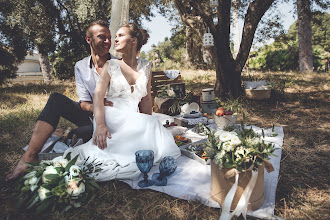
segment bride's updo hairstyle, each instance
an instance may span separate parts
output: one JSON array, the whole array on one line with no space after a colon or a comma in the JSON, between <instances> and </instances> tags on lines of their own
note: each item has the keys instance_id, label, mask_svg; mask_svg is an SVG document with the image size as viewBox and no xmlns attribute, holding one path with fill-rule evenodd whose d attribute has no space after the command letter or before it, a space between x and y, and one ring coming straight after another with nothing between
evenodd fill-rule
<instances>
[{"instance_id":1,"label":"bride's updo hairstyle","mask_svg":"<svg viewBox=\"0 0 330 220\"><path fill-rule=\"evenodd\" d=\"M128 23L123 25L120 27L125 27L129 29L130 31L130 35L133 37L137 38L137 51L141 51L140 50L142 46L143 45L147 43L149 36L149 35L146 30L141 28L137 25L134 23Z\"/></svg>"}]
</instances>

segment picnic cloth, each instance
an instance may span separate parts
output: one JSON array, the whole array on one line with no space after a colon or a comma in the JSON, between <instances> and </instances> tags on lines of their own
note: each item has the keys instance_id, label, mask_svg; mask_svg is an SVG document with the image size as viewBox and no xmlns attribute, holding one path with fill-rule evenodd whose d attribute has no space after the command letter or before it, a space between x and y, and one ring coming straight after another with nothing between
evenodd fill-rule
<instances>
[{"instance_id":1,"label":"picnic cloth","mask_svg":"<svg viewBox=\"0 0 330 220\"><path fill-rule=\"evenodd\" d=\"M145 188L140 188L137 183L144 178L142 174L139 179L134 181L128 180L122 180L134 189L149 189L165 193L174 197L187 200L198 201L207 206L215 208L219 208L220 207L218 203L211 199L211 195L210 191L211 187L211 170L210 165L206 165L182 155L177 160L177 169L172 175L168 177L168 184L165 186L153 186ZM279 174L281 155L284 136L283 127L275 127L274 132L278 135L275 137L268 137L272 133L271 129L264 129L265 136L265 141L270 141L274 143L276 149L274 153L277 157L274 156L270 157L270 161L274 167L275 171L268 173L265 169L264 180L264 203L259 209L247 213L248 215L260 218L271 219L280 219L274 215L276 188ZM206 136L200 135L192 132L190 128L183 136L191 138L193 142L206 138ZM171 122L171 116L159 114L154 114L163 124L163 120L168 120ZM148 175L150 180L153 173L159 173L159 167L154 165ZM262 128L252 126L252 129L258 134L262 135ZM210 124L210 128L215 128L215 124Z\"/></svg>"}]
</instances>

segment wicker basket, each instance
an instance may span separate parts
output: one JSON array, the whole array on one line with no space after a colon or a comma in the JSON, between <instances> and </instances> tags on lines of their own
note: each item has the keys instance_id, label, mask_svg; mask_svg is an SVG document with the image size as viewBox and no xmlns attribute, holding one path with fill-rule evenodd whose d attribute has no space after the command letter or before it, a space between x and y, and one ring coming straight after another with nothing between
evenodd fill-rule
<instances>
[{"instance_id":1,"label":"wicker basket","mask_svg":"<svg viewBox=\"0 0 330 220\"><path fill-rule=\"evenodd\" d=\"M245 89L246 94L246 98L253 100L266 100L270 98L271 94L271 89L262 90L250 89Z\"/></svg>"},{"instance_id":2,"label":"wicker basket","mask_svg":"<svg viewBox=\"0 0 330 220\"><path fill-rule=\"evenodd\" d=\"M222 129L226 128L227 127L233 126L236 123L238 115L236 114L232 115L228 115L218 116L214 114L213 116L215 124L216 124L217 128Z\"/></svg>"}]
</instances>

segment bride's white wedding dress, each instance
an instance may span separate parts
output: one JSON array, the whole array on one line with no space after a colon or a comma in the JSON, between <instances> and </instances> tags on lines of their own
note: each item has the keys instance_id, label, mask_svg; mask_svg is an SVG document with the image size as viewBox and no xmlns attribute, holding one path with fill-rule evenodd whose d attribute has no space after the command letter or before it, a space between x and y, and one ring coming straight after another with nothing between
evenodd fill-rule
<instances>
[{"instance_id":1,"label":"bride's white wedding dress","mask_svg":"<svg viewBox=\"0 0 330 220\"><path fill-rule=\"evenodd\" d=\"M137 69L140 74L133 86L128 83L121 71L119 61L115 59L110 59L108 71L111 78L110 84L106 94L106 99L113 102L113 107L105 106L105 119L106 125L111 134L111 139L107 138L107 147L103 151L94 145L92 139L88 142L84 144L68 150L65 153L71 152L71 159L79 153L79 160L82 161L89 157L89 161L95 160L102 163L101 168L104 170L95 177L97 181L104 181L114 179L137 179L141 173L135 163L135 152L144 149L153 150L154 154L154 164L160 163L164 156L172 156L177 159L181 154L179 149L175 143L172 135L166 129L156 117L138 112L138 105L142 98L147 95L147 85L151 69L149 61L138 58L138 65ZM95 119L94 121L94 129L95 127Z\"/></svg>"}]
</instances>

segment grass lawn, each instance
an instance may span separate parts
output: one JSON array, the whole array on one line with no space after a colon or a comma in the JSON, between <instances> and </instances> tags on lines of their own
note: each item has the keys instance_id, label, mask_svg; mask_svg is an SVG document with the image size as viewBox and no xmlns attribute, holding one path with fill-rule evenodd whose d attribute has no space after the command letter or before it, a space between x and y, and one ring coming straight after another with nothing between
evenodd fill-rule
<instances>
[{"instance_id":1,"label":"grass lawn","mask_svg":"<svg viewBox=\"0 0 330 220\"><path fill-rule=\"evenodd\" d=\"M247 123L261 127L284 126L284 142L280 173L276 195L275 214L286 219L330 219L330 151L329 147L330 133L330 106L329 101L330 87L330 74L302 74L291 72L270 72L260 73L254 72L252 76L275 81L275 86L271 99L266 101L255 101L243 99L232 101L222 101L226 105L234 105L248 116ZM219 219L220 210L207 207L199 203L174 198L165 194L148 190L133 190L126 184L116 180L100 183L102 189L83 207L64 213L54 213L46 217L37 216L33 213L25 212L12 208L16 198L12 198L11 187L13 183L8 183L4 180L7 173L14 168L23 152L22 149L28 142L32 132L35 120L52 92L62 93L71 98L76 99L74 81L55 82L51 85L33 85L8 88L0 88L0 183L1 187L0 202L0 219L135 219ZM215 79L215 71L206 71L182 70L182 76L187 89L201 96L201 89L213 87ZM64 129L71 124L63 119L58 126ZM242 120L241 113L238 120Z\"/></svg>"}]
</instances>

